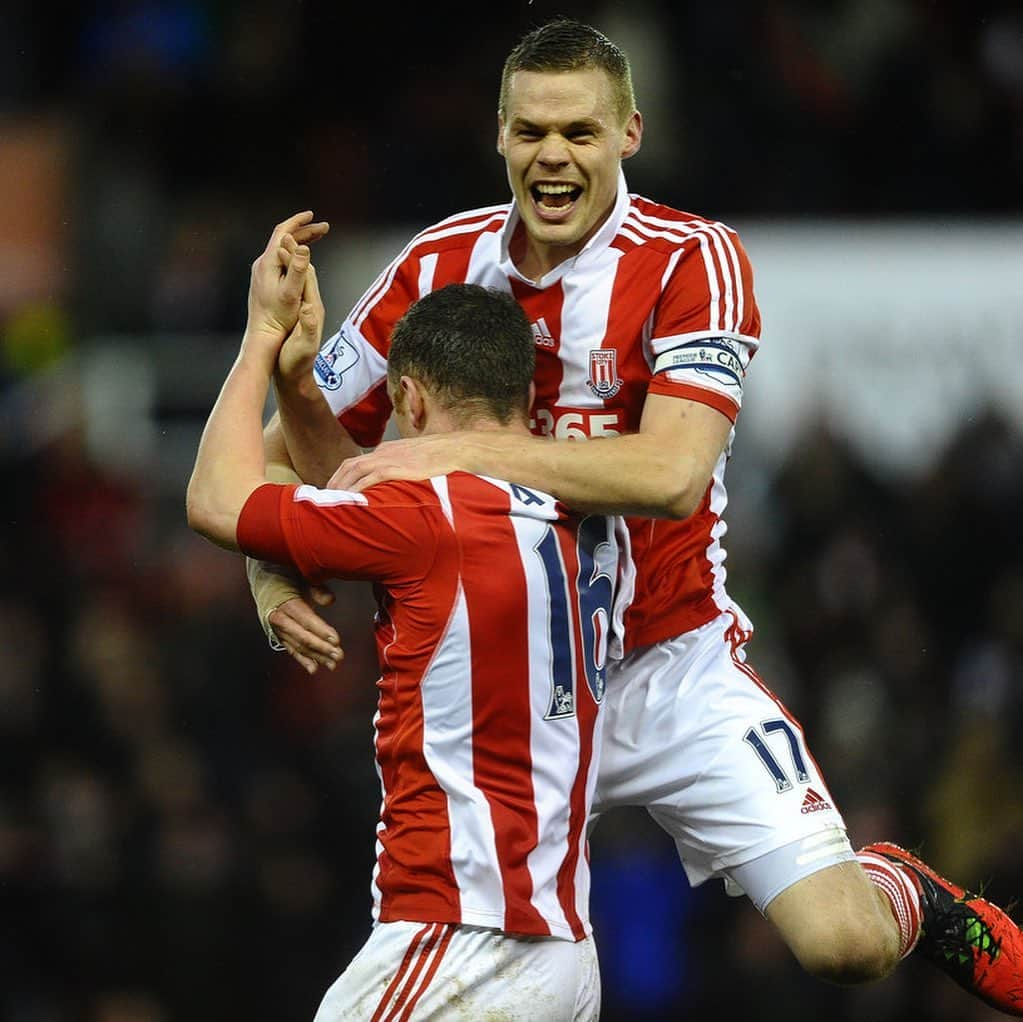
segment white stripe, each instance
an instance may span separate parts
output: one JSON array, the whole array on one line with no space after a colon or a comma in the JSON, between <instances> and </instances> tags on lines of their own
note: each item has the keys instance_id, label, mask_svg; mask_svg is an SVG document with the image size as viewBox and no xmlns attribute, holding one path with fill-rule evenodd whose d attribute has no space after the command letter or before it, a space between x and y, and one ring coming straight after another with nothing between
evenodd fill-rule
<instances>
[{"instance_id":1,"label":"white stripe","mask_svg":"<svg viewBox=\"0 0 1023 1022\"><path fill-rule=\"evenodd\" d=\"M823 843L831 843L837 841L845 842L847 839L846 831L834 828L809 836L801 842L801 849L808 850L815 847Z\"/></svg>"},{"instance_id":2,"label":"white stripe","mask_svg":"<svg viewBox=\"0 0 1023 1022\"><path fill-rule=\"evenodd\" d=\"M642 245L647 239L629 229L627 222L619 229L619 234L639 245Z\"/></svg>"},{"instance_id":3,"label":"white stripe","mask_svg":"<svg viewBox=\"0 0 1023 1022\"><path fill-rule=\"evenodd\" d=\"M683 223L642 216L638 211L634 210L629 214L635 221L633 226L652 238L665 238L680 244L694 236L698 240L705 268L710 296L708 330L718 330L723 328L720 288L718 282L715 255L723 261L724 256L717 236L707 225L700 222L693 226ZM725 307L731 308L731 284L729 276L722 267L721 277L726 287Z\"/></svg>"},{"instance_id":4,"label":"white stripe","mask_svg":"<svg viewBox=\"0 0 1023 1022\"><path fill-rule=\"evenodd\" d=\"M822 847L812 852L805 853L796 857L795 861L797 865L803 865L831 855L838 851L846 848L847 842L843 839L839 840L834 840L829 844Z\"/></svg>"},{"instance_id":5,"label":"white stripe","mask_svg":"<svg viewBox=\"0 0 1023 1022\"><path fill-rule=\"evenodd\" d=\"M432 253L423 257L420 263L420 269L418 281L418 295L422 296L429 293L433 290L434 277L439 257L439 253Z\"/></svg>"},{"instance_id":6,"label":"white stripe","mask_svg":"<svg viewBox=\"0 0 1023 1022\"><path fill-rule=\"evenodd\" d=\"M709 329L723 328L730 330L740 330L744 315L744 293L740 263L732 237L736 233L721 222L689 221L682 222L658 218L643 214L634 208L629 214L639 228L648 231L652 236L672 238L673 234L682 234L683 238L675 238L680 244L686 237L707 235L711 239L718 259L725 288L721 322L716 325L712 322ZM712 290L712 297L719 300L720 294L716 286ZM716 272L708 280L716 280ZM706 266L707 258L705 253L704 260Z\"/></svg>"},{"instance_id":7,"label":"white stripe","mask_svg":"<svg viewBox=\"0 0 1023 1022\"><path fill-rule=\"evenodd\" d=\"M380 715L379 705L372 719L374 751L374 769L377 775L380 786L381 800L375 831L377 837L375 843L375 856L371 879L371 916L374 921L379 921L379 917L382 898L382 890L379 885L380 861L384 851L384 847L378 836L385 830L385 824L383 818L386 799L386 790L383 779L383 774L380 764L377 743L379 736L378 728Z\"/></svg>"},{"instance_id":8,"label":"white stripe","mask_svg":"<svg viewBox=\"0 0 1023 1022\"><path fill-rule=\"evenodd\" d=\"M718 232L727 251L732 270L731 283L735 298L735 310L731 325L726 323L731 329L740 330L744 317L744 290L741 269L737 252L732 237L733 232L723 224L716 222L713 226Z\"/></svg>"},{"instance_id":9,"label":"white stripe","mask_svg":"<svg viewBox=\"0 0 1023 1022\"><path fill-rule=\"evenodd\" d=\"M571 281L566 277L563 283L561 354L562 375L557 404L566 408L594 408L594 395L588 385L590 368L589 351L599 348L607 335L616 273L608 271L605 266L573 275Z\"/></svg>"},{"instance_id":10,"label":"white stripe","mask_svg":"<svg viewBox=\"0 0 1023 1022\"><path fill-rule=\"evenodd\" d=\"M507 207L494 207L497 211L494 215L468 223L460 222L451 226L449 221L445 221L413 238L377 281L384 279L384 286L375 294L370 294L372 287L357 306L351 317L357 327L363 322L382 295L387 292L399 268L416 247L465 234L479 232L492 224L504 220L507 215ZM458 221L465 221L460 216Z\"/></svg>"},{"instance_id":11,"label":"white stripe","mask_svg":"<svg viewBox=\"0 0 1023 1022\"><path fill-rule=\"evenodd\" d=\"M546 573L536 548L549 525L545 521L513 514L511 518L526 579L531 715L530 753L532 762L533 784L538 833L542 839L528 856L527 864L533 886L531 904L559 936L570 934L569 924L558 898L557 874L567 852L570 816L566 793L571 790L568 777L579 760L579 734L575 715L554 720L544 720L552 700L552 651L550 643L550 611Z\"/></svg>"},{"instance_id":12,"label":"white stripe","mask_svg":"<svg viewBox=\"0 0 1023 1022\"><path fill-rule=\"evenodd\" d=\"M481 922L480 912L490 916L490 925L503 920L505 909L502 881L489 803L485 795L474 783L473 712L470 632L464 591L459 585L450 620L420 685L423 711L423 754L429 770L446 796L451 838L451 864L462 902L464 922Z\"/></svg>"},{"instance_id":13,"label":"white stripe","mask_svg":"<svg viewBox=\"0 0 1023 1022\"><path fill-rule=\"evenodd\" d=\"M368 500L364 494L352 491L323 489L306 484L300 486L295 490L294 497L295 501L309 502L324 507L328 507L346 504L355 504L368 505Z\"/></svg>"},{"instance_id":14,"label":"white stripe","mask_svg":"<svg viewBox=\"0 0 1023 1022\"><path fill-rule=\"evenodd\" d=\"M446 476L439 476L430 478L429 482L437 495L443 512L450 526L454 529L453 513L448 486L448 481Z\"/></svg>"},{"instance_id":15,"label":"white stripe","mask_svg":"<svg viewBox=\"0 0 1023 1022\"><path fill-rule=\"evenodd\" d=\"M720 456L713 472L709 505L716 519L710 531L710 541L704 553L709 563L712 580L712 591L715 604L722 612L731 606L731 601L726 591L726 582L725 553L721 540L728 528L723 517L727 502L727 493L723 479L731 438L734 433L734 427L724 452Z\"/></svg>"}]
</instances>

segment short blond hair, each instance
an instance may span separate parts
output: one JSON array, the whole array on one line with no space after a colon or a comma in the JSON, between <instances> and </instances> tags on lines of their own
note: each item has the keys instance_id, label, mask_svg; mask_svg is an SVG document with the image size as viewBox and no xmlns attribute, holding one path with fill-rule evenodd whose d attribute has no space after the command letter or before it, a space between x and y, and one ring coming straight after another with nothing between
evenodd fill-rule
<instances>
[{"instance_id":1,"label":"short blond hair","mask_svg":"<svg viewBox=\"0 0 1023 1022\"><path fill-rule=\"evenodd\" d=\"M570 18L557 18L544 24L525 35L506 58L502 73L498 112L504 119L511 78L517 71L550 72L563 72L594 68L604 71L610 78L620 121L623 125L636 110L630 64L624 52L601 32L591 26Z\"/></svg>"}]
</instances>

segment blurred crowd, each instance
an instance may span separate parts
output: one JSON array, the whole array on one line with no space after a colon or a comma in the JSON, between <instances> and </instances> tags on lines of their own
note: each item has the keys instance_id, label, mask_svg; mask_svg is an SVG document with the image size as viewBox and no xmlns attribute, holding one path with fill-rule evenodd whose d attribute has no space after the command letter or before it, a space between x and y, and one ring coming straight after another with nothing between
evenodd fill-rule
<instances>
[{"instance_id":1,"label":"blurred crowd","mask_svg":"<svg viewBox=\"0 0 1023 1022\"><path fill-rule=\"evenodd\" d=\"M313 208L339 231L414 230L449 212L504 199L503 167L492 146L499 63L520 32L551 13L575 13L606 29L632 55L649 141L627 169L633 189L721 219L838 216L1017 217L1023 209L1023 18L1018 3L956 0L732 0L707 6L659 2L445 4L380 20L378 10L318 2L93 2L51 18L40 4L9 0L0 16L0 450L8 495L0 557L0 1018L14 1022L308 1021L327 985L367 936L378 785L371 758L375 670L369 590L339 585L331 613L348 653L337 672L310 677L265 644L239 561L186 530L182 470L167 472L155 452L179 430L194 443L244 315L248 271L272 224L295 209ZM746 465L740 427L731 474L730 589L758 625L750 660L800 718L858 843L884 838L923 847L934 865L1008 903L1023 892L1018 836L1023 820L1023 543L1023 436L1015 423L979 407L940 457L911 478L882 476L825 421L814 423L768 480ZM606 818L593 836L594 912L605 986L604 1022L652 1022L683 1017L977 1022L991 1017L947 981L913 962L877 987L839 991L804 977L746 900L727 899L718 883L689 890L669 842L638 812ZM114 338L127 353L103 389L81 368ZM149 387L155 422L129 414Z\"/></svg>"}]
</instances>

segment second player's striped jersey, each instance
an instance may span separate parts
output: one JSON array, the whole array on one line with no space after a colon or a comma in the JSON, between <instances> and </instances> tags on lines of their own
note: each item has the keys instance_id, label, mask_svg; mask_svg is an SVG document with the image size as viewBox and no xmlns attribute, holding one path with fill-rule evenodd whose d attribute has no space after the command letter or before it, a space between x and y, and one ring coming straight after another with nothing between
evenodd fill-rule
<instances>
[{"instance_id":1,"label":"second player's striped jersey","mask_svg":"<svg viewBox=\"0 0 1023 1022\"><path fill-rule=\"evenodd\" d=\"M373 888L375 917L383 921L453 922L577 940L589 934L586 828L596 777L600 714L607 657L621 655L622 613L631 591L627 532L621 519L573 515L547 494L470 474L458 473L424 482L381 484L359 493L267 484L252 494L237 527L239 544L248 555L296 566L308 579L348 578L373 580L378 594L376 637L381 668L375 742L382 797Z\"/></svg>"},{"instance_id":2,"label":"second player's striped jersey","mask_svg":"<svg viewBox=\"0 0 1023 1022\"><path fill-rule=\"evenodd\" d=\"M533 432L559 439L602 437L637 431L647 393L672 395L708 404L734 422L740 409L746 370L759 344L760 318L753 290L751 266L737 234L729 227L629 194L621 176L617 203L610 217L580 253L534 283L521 276L509 256L509 244L519 219L514 204L478 209L449 218L419 233L368 289L338 331L323 345L315 367L317 381L334 412L359 445L372 446L380 441L391 411L385 386L388 340L394 325L415 299L450 282L471 282L512 292L526 311L533 326L537 356ZM725 589L723 525L725 451L699 508L685 521L630 519L637 574L636 595L627 617L626 642L629 649L680 634L707 622L731 604Z\"/></svg>"}]
</instances>

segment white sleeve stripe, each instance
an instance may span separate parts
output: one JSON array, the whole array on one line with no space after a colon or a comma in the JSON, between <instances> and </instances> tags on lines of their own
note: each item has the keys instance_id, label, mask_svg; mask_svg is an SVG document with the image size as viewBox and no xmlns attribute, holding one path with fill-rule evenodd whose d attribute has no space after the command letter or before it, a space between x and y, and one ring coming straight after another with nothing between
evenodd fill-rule
<instances>
[{"instance_id":1,"label":"white sleeve stripe","mask_svg":"<svg viewBox=\"0 0 1023 1022\"><path fill-rule=\"evenodd\" d=\"M733 242L723 224L717 222L712 225L715 233L720 239L722 245L727 251L727 256L731 271L729 287L734 299L734 306L732 318L726 321L726 329L739 329L742 322L744 310L744 294L741 273L738 256Z\"/></svg>"},{"instance_id":2,"label":"white sleeve stripe","mask_svg":"<svg viewBox=\"0 0 1023 1022\"><path fill-rule=\"evenodd\" d=\"M744 317L744 294L738 255L731 236L736 232L721 222L712 223L699 220L681 222L646 216L633 209L626 220L626 224L650 237L674 238L680 243L693 236L709 236L713 241L725 287L723 299L718 288L711 288L712 299L724 301L720 311L721 321L715 322L715 313L712 308L708 330L735 330L740 328ZM707 257L704 251L704 260L706 265Z\"/></svg>"},{"instance_id":3,"label":"white sleeve stripe","mask_svg":"<svg viewBox=\"0 0 1023 1022\"><path fill-rule=\"evenodd\" d=\"M705 223L692 227L686 224L673 223L670 230L656 230L636 214L633 226L648 237L660 237L675 241L680 244L692 237L697 237L707 276L708 289L710 293L708 330L714 331L725 329L722 322L724 309L730 308L732 304L731 293L731 281L725 265L723 255L720 251L720 242L716 234ZM726 293L723 299L718 283L716 255L721 259L721 275L726 287ZM708 244L708 239L713 243L713 252Z\"/></svg>"},{"instance_id":4,"label":"white sleeve stripe","mask_svg":"<svg viewBox=\"0 0 1023 1022\"><path fill-rule=\"evenodd\" d=\"M354 504L368 506L368 500L364 494L358 492L335 489L318 488L305 484L298 487L293 495L296 502L305 501L324 507L338 506L344 504Z\"/></svg>"}]
</instances>

